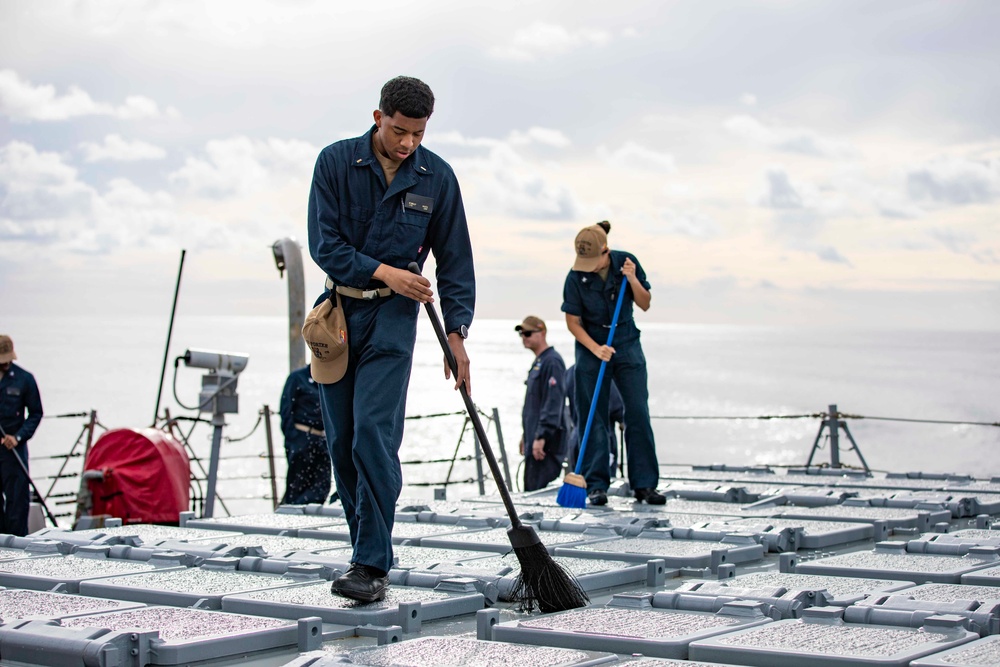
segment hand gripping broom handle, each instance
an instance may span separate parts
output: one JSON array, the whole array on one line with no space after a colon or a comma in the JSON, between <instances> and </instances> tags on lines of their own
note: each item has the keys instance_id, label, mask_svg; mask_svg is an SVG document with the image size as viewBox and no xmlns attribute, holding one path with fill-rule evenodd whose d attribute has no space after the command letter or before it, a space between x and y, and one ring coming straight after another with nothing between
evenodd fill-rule
<instances>
[{"instance_id":1,"label":"hand gripping broom handle","mask_svg":"<svg viewBox=\"0 0 1000 667\"><path fill-rule=\"evenodd\" d=\"M575 474L580 475L584 458L584 453L588 440L598 400L599 392L603 379L608 361L601 361L598 377L587 420L584 433L582 439L575 469ZM604 345L611 346L616 329L625 291L627 280L623 276L614 314L606 344Z\"/></svg>"},{"instance_id":2,"label":"hand gripping broom handle","mask_svg":"<svg viewBox=\"0 0 1000 667\"><path fill-rule=\"evenodd\" d=\"M499 467L474 404L463 381L459 390L476 433L511 522L512 528L520 528L522 524L508 492ZM458 371L456 360L447 341L447 336L437 313L432 303L425 303L424 305L452 373L457 377ZM414 274L421 275L420 268L416 262L411 262L407 268Z\"/></svg>"}]
</instances>

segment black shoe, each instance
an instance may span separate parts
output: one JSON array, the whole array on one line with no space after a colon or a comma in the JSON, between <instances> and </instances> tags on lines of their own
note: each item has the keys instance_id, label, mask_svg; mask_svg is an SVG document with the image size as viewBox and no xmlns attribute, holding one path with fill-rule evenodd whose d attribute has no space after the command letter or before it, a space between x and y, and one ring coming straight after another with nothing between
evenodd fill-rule
<instances>
[{"instance_id":1,"label":"black shoe","mask_svg":"<svg viewBox=\"0 0 1000 667\"><path fill-rule=\"evenodd\" d=\"M368 603L384 599L388 586L388 575L379 575L377 570L368 566L357 564L352 564L349 571L334 581L331 586L331 593L363 602Z\"/></svg>"},{"instance_id":2,"label":"black shoe","mask_svg":"<svg viewBox=\"0 0 1000 667\"><path fill-rule=\"evenodd\" d=\"M634 490L634 497L639 502L645 502L651 505L664 505L666 501L665 496L660 493L654 488L643 488Z\"/></svg>"},{"instance_id":3,"label":"black shoe","mask_svg":"<svg viewBox=\"0 0 1000 667\"><path fill-rule=\"evenodd\" d=\"M606 492L600 489L594 489L588 493L588 499L590 504L596 506L602 506L607 504L608 500Z\"/></svg>"}]
</instances>

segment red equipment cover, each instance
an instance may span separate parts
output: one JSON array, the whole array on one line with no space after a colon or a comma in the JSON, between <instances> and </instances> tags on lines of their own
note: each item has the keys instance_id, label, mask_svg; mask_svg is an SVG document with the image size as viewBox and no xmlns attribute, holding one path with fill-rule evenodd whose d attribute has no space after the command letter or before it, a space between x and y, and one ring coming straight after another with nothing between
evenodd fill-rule
<instances>
[{"instance_id":1,"label":"red equipment cover","mask_svg":"<svg viewBox=\"0 0 1000 667\"><path fill-rule=\"evenodd\" d=\"M122 519L123 523L179 523L179 512L189 510L190 470L189 458L181 443L165 432L150 427L139 430L119 429L107 431L92 445L84 464L84 470L102 470L103 480L88 480L93 503L91 515L107 514Z\"/></svg>"}]
</instances>

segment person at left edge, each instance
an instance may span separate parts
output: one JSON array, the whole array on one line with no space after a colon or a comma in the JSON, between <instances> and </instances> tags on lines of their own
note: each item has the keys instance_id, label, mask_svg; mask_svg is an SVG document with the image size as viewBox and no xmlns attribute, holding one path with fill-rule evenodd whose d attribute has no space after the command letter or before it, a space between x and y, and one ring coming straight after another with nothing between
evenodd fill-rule
<instances>
[{"instance_id":1,"label":"person at left edge","mask_svg":"<svg viewBox=\"0 0 1000 667\"><path fill-rule=\"evenodd\" d=\"M519 446L520 453L525 457L524 490L531 491L543 488L559 476L566 447L566 430L564 422L564 410L565 396L564 385L565 365L561 356L546 340L547 331L544 321L534 316L529 316L513 328L519 333L524 347L534 353L535 359L528 373L524 406L522 410L522 435Z\"/></svg>"},{"instance_id":2,"label":"person at left edge","mask_svg":"<svg viewBox=\"0 0 1000 667\"><path fill-rule=\"evenodd\" d=\"M3 511L0 517L0 532L20 536L27 535L31 491L28 478L14 457L19 456L26 470L29 462L27 443L35 432L43 416L43 409L39 391L33 375L13 362L17 358L12 339L6 335L0 335L0 425L3 433L0 451L0 480L3 496Z\"/></svg>"},{"instance_id":3,"label":"person at left edge","mask_svg":"<svg viewBox=\"0 0 1000 667\"><path fill-rule=\"evenodd\" d=\"M312 370L320 388L323 421L335 479L353 542L352 567L332 584L333 593L363 601L383 599L393 558L391 535L402 479L398 450L402 441L404 411L420 304L435 300L428 279L406 270L411 261L421 266L433 251L447 341L457 361L456 390L464 383L471 395L470 363L464 344L474 313L475 281L471 241L457 177L445 161L421 145L434 104L433 92L423 81L410 77L397 77L384 84L372 127L360 137L339 141L322 150L316 162L308 209L308 232L311 257L327 276L327 291L316 302L330 298L333 288L341 295L349 345L346 373L338 382L326 383ZM445 361L444 377L452 375Z\"/></svg>"},{"instance_id":4,"label":"person at left edge","mask_svg":"<svg viewBox=\"0 0 1000 667\"><path fill-rule=\"evenodd\" d=\"M279 409L281 430L284 438L287 465L286 486L282 504L295 504L325 503L329 495L331 484L331 464L325 437L320 406L319 388L311 376L310 365L290 372L283 389Z\"/></svg>"}]
</instances>

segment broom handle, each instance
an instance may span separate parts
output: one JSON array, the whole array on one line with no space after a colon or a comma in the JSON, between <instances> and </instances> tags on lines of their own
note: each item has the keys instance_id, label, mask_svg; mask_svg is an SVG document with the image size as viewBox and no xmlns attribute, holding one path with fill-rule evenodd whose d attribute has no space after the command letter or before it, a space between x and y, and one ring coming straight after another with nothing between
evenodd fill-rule
<instances>
[{"instance_id":1,"label":"broom handle","mask_svg":"<svg viewBox=\"0 0 1000 667\"><path fill-rule=\"evenodd\" d=\"M598 377L587 420L585 430L583 435L575 469L575 474L580 475L584 458L584 454L591 428L600 390L608 361L601 361ZM606 345L611 346L616 329L619 316L623 301L627 280L622 276L622 282L617 301L613 319L607 340Z\"/></svg>"},{"instance_id":2,"label":"broom handle","mask_svg":"<svg viewBox=\"0 0 1000 667\"><path fill-rule=\"evenodd\" d=\"M522 525L505 484L499 467L474 404L471 399L463 382L459 390L476 433L511 522L512 528L520 528ZM457 362L447 340L447 336L437 313L432 304L428 302L424 305L452 373L457 377L458 373ZM411 262L407 268L413 273L421 275L419 265L415 262Z\"/></svg>"}]
</instances>

